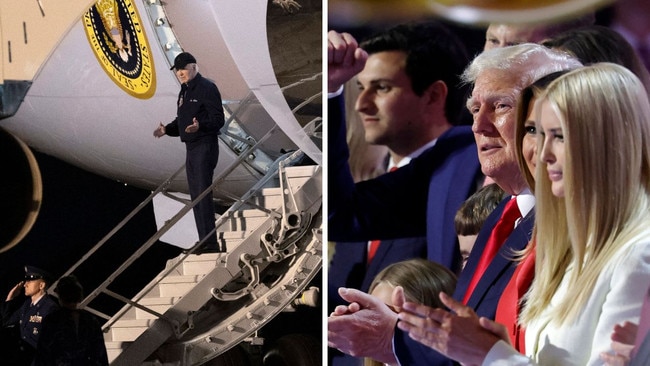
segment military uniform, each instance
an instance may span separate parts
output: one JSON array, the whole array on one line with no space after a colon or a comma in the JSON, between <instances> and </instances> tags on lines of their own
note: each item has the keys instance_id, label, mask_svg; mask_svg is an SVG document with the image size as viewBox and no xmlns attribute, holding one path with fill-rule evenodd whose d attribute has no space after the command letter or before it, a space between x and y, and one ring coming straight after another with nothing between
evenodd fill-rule
<instances>
[{"instance_id":1,"label":"military uniform","mask_svg":"<svg viewBox=\"0 0 650 366\"><path fill-rule=\"evenodd\" d=\"M7 365L30 365L34 356L42 326L43 319L52 312L59 308L58 301L52 296L45 294L34 305L31 298L17 297L1 304L0 309L2 314L3 336L2 354L3 358L3 365L6 360ZM41 279L49 283L50 278L47 272L31 266L25 266L25 281Z\"/></svg>"}]
</instances>

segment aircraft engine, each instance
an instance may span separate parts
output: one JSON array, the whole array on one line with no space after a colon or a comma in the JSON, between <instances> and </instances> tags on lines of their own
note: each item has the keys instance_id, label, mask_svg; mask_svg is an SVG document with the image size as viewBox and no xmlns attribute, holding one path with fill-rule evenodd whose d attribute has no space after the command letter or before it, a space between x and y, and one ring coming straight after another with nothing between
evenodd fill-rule
<instances>
[{"instance_id":1,"label":"aircraft engine","mask_svg":"<svg viewBox=\"0 0 650 366\"><path fill-rule=\"evenodd\" d=\"M29 231L34 223L39 212L42 200L42 184L40 171L34 155L26 144L4 129L0 129L0 153L4 161L3 173L4 179L0 180L0 190L3 194L3 198L0 202L0 211L2 226L0 230L0 253L6 251L17 244Z\"/></svg>"}]
</instances>

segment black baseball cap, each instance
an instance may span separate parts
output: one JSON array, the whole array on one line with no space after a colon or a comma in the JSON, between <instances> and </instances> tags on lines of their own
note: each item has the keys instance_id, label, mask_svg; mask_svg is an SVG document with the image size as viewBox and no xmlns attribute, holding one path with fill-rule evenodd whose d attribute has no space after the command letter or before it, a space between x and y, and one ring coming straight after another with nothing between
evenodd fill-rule
<instances>
[{"instance_id":1,"label":"black baseball cap","mask_svg":"<svg viewBox=\"0 0 650 366\"><path fill-rule=\"evenodd\" d=\"M195 60L194 56L187 52L182 52L175 57L174 64L170 69L171 70L175 70L173 69L179 70L185 68L186 65L192 63L196 63L196 58Z\"/></svg>"}]
</instances>

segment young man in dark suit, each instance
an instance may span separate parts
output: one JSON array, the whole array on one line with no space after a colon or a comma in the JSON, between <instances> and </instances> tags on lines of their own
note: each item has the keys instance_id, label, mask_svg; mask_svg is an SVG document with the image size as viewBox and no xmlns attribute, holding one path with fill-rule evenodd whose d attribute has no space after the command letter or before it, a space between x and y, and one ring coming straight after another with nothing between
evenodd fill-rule
<instances>
[{"instance_id":1,"label":"young man in dark suit","mask_svg":"<svg viewBox=\"0 0 650 366\"><path fill-rule=\"evenodd\" d=\"M341 104L341 85L356 74L359 91L355 108L363 124L367 143L387 145L390 157L388 170L397 170L383 177L393 186L370 198L363 182L353 187L347 161L348 149L344 138L331 138L329 166L342 166L330 171L329 176L336 175L335 187L330 182L330 219L329 240L338 240L328 273L328 305L330 310L346 302L338 296L338 287L356 288L365 292L376 274L390 264L415 257L425 257L458 272L460 259L453 219L457 210L467 197L473 193L482 181L476 150L469 126L455 126L470 120L463 109L468 90L460 85L459 76L469 61L468 53L460 39L442 24L433 22L398 25L365 40L360 46L368 55L360 71L353 67L340 69L342 77L329 81L334 92L330 101L329 130L345 133L345 120ZM422 182L421 191L429 196L429 201L412 202L414 185L397 174L400 170L410 168L408 163L412 158L426 156L425 164L437 165ZM415 204L426 215L430 230L412 231L412 221L418 214L409 211ZM380 211L386 215L385 221L369 219L367 227L354 225L357 219ZM343 357L331 357L333 365L344 365ZM454 137L463 139L462 144L448 144ZM353 200L360 199L355 205L345 198L349 194ZM345 242L350 240L364 240L359 242Z\"/></svg>"}]
</instances>

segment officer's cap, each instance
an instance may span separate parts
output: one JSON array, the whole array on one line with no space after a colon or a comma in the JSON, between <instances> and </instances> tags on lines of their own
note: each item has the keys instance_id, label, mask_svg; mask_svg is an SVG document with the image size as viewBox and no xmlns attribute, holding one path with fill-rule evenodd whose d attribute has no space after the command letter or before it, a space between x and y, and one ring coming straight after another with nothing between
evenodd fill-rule
<instances>
[{"instance_id":1,"label":"officer's cap","mask_svg":"<svg viewBox=\"0 0 650 366\"><path fill-rule=\"evenodd\" d=\"M52 277L48 272L36 267L32 266L25 266L25 275L24 280L27 281L40 279L46 282L46 283L50 283Z\"/></svg>"}]
</instances>

